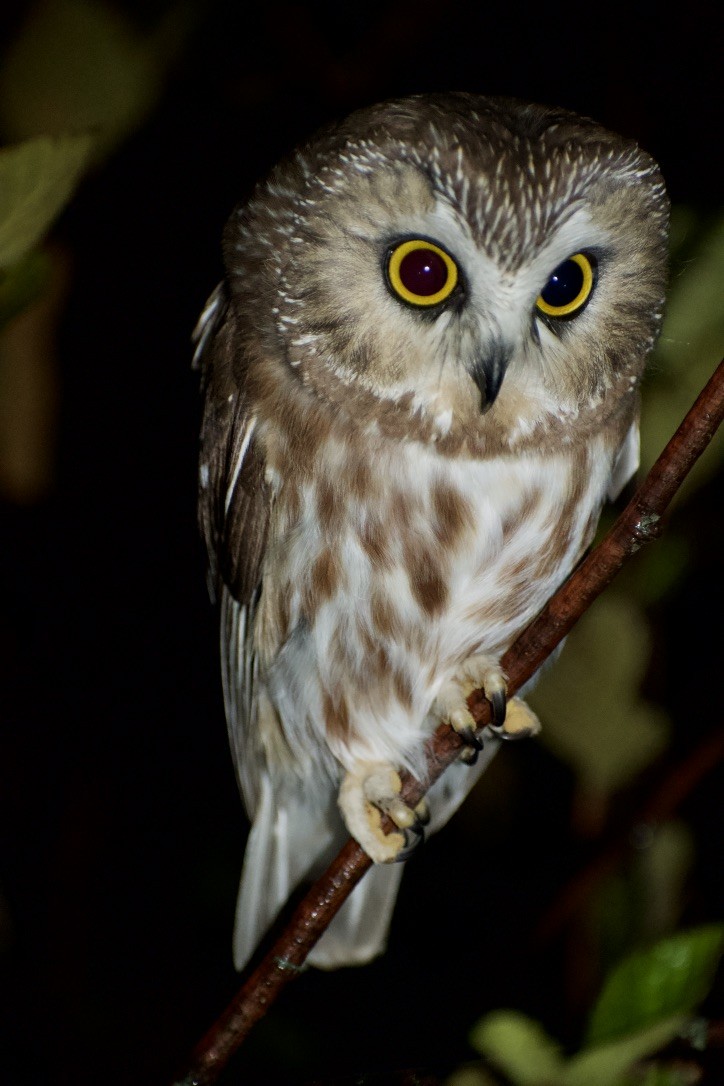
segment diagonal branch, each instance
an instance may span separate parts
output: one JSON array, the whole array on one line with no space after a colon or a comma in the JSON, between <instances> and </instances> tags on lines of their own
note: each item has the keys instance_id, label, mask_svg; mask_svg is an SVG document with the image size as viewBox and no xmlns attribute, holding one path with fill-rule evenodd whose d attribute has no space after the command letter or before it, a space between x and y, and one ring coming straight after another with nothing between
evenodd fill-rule
<instances>
[{"instance_id":1,"label":"diagonal branch","mask_svg":"<svg viewBox=\"0 0 724 1086\"><path fill-rule=\"evenodd\" d=\"M602 542L585 559L503 657L501 665L508 678L508 692L510 696L530 678L631 556L661 533L663 515L683 481L716 432L724 416L724 365L722 361L646 478ZM235 997L196 1048L177 1086L207 1086L214 1082L256 1022L262 1018L288 981L299 973L307 955L373 862L351 838L324 874L300 902L282 934L247 979ZM440 774L457 758L464 743L452 729L442 724L427 744L427 779L423 783L409 776L403 780L402 797L414 806ZM490 707L480 690L470 696L468 704L479 728L490 722Z\"/></svg>"}]
</instances>

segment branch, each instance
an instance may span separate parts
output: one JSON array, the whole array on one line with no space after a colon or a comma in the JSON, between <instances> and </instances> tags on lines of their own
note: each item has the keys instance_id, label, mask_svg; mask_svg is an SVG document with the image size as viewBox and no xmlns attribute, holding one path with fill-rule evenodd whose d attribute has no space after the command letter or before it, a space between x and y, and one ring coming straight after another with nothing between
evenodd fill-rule
<instances>
[{"instance_id":1,"label":"branch","mask_svg":"<svg viewBox=\"0 0 724 1086\"><path fill-rule=\"evenodd\" d=\"M646 478L602 542L584 560L500 661L511 696L530 678L631 556L661 533L663 515L689 471L710 442L724 416L724 364L723 360ZM178 1086L207 1086L214 1082L257 1021L261 1019L288 982L300 972L307 955L373 862L351 838L324 874L307 893L294 912L286 928L243 985L239 992L196 1047ZM427 777L424 783L406 775L401 794L408 804L415 806L432 784L458 756L464 743L450 727L442 724L427 744ZM480 729L490 722L490 707L480 690L468 698L469 708Z\"/></svg>"}]
</instances>

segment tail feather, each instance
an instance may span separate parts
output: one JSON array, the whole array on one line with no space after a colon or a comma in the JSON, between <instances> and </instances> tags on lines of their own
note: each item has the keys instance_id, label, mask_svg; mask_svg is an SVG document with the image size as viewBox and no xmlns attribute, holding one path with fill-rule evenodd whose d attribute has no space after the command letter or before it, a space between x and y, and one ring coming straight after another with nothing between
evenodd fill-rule
<instances>
[{"instance_id":1,"label":"tail feather","mask_svg":"<svg viewBox=\"0 0 724 1086\"><path fill-rule=\"evenodd\" d=\"M275 792L269 777L265 773L260 779L257 805L245 853L236 910L233 941L234 964L238 970L242 970L298 885L316 877L331 859L345 839L344 829L334 804L334 796L330 789L329 803L311 804L300 796L285 796L282 801Z\"/></svg>"}]
</instances>

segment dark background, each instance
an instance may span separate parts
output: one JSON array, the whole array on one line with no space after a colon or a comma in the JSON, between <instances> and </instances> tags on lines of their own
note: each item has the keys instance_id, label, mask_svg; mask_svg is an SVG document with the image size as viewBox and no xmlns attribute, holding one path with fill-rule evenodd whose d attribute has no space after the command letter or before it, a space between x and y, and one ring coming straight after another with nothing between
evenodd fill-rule
<instances>
[{"instance_id":1,"label":"dark background","mask_svg":"<svg viewBox=\"0 0 724 1086\"><path fill-rule=\"evenodd\" d=\"M0 503L0 712L0 821L4 914L0 1008L3 1034L0 1080L10 1086L166 1084L237 987L229 956L233 908L246 828L226 744L216 646L216 615L208 603L195 517L195 478L199 413L197 379L190 369L190 332L221 271L219 236L228 213L276 159L321 124L358 106L399 93L450 89L509 94L575 109L639 140L661 163L673 200L711 213L721 205L721 25L715 4L687 3L667 14L661 3L583 6L415 2L384 5L207 3L152 115L84 184L54 232L73 257L69 292L58 334L61 400L57 459L52 486L36 503ZM363 970L307 974L293 984L240 1053L224 1081L251 1083L341 1081L345 1075L410 1067L451 1069L470 1055L466 1032L483 1011L511 1004L539 1017L565 1041L575 1041L581 1017L574 975L586 965L568 939L534 940L530 933L586 851L571 831L572 775L539 743L515 750L515 766L491 770L495 799L479 829L464 814L409 864L386 958ZM683 589L660 608L652 691L675 720L674 758L721 715L716 695L705 693L707 669L720 668L714 649L699 646L700 629L721 597L721 535L711 537L712 510L720 509L721 489L710 483L686 512L700 526L696 556ZM695 923L722 916L721 827L711 829L723 780L719 770L689 800L684 812L700 837L695 886L688 889L683 918ZM163 3L119 5L143 28L165 11ZM29 5L4 7L0 28L9 41Z\"/></svg>"}]
</instances>

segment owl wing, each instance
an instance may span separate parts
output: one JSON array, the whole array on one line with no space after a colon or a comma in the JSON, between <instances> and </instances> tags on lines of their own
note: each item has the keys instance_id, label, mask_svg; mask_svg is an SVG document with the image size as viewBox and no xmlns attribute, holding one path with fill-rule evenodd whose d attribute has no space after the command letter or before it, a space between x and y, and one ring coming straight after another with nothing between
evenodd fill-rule
<instances>
[{"instance_id":1,"label":"owl wing","mask_svg":"<svg viewBox=\"0 0 724 1086\"><path fill-rule=\"evenodd\" d=\"M254 620L261 587L263 561L269 522L269 497L264 475L264 460L254 439L256 420L245 389L246 361L226 283L221 283L209 298L194 331L194 368L200 369L203 404L199 459L198 521L207 552L207 579L210 595L220 606L220 642L222 682L230 746L240 791L252 824L245 854L234 935L234 957L237 968L242 968L275 915L285 902L291 889L288 859L290 836L284 832L285 806L278 801L260 742L257 664L253 641Z\"/></svg>"},{"instance_id":2,"label":"owl wing","mask_svg":"<svg viewBox=\"0 0 724 1086\"><path fill-rule=\"evenodd\" d=\"M258 672L253 633L270 517L269 489L265 481L264 459L255 440L255 417L244 391L245 360L235 315L224 283L212 293L194 331L194 366L201 370L204 404L202 417L198 506L200 527L207 549L209 590L220 605L222 681L230 744L240 789L252 824L246 848L237 904L234 937L234 962L241 970L266 931L299 883L319 875L348 836L336 808L336 790L328 778L300 783L271 772L260 737L264 725L260 717L271 711ZM312 954L315 964L329 967L342 964L356 954L362 962L382 950L402 870L396 866L368 878L341 911L336 923Z\"/></svg>"},{"instance_id":3,"label":"owl wing","mask_svg":"<svg viewBox=\"0 0 724 1086\"><path fill-rule=\"evenodd\" d=\"M204 403L201 431L198 514L208 558L208 583L212 598L218 599L221 584L226 585L235 599L243 606L250 606L254 601L261 579L261 570L268 530L270 505L263 458L254 439L256 421L245 392L245 353L241 345L238 326L226 286L223 282L212 293L194 331L194 367L201 370Z\"/></svg>"},{"instance_id":4,"label":"owl wing","mask_svg":"<svg viewBox=\"0 0 724 1086\"><path fill-rule=\"evenodd\" d=\"M199 526L206 545L208 565L207 577L211 598L220 603L221 656L223 688L231 751L246 809L252 817L259 801L262 760L258 739L255 655L253 645L254 620L262 581L262 569L270 517L269 489L265 480L264 458L255 439L256 419L246 391L247 358L240 342L239 326L225 282L220 284L210 297L194 331L194 367L201 370L203 406L201 429L198 510Z\"/></svg>"}]
</instances>

